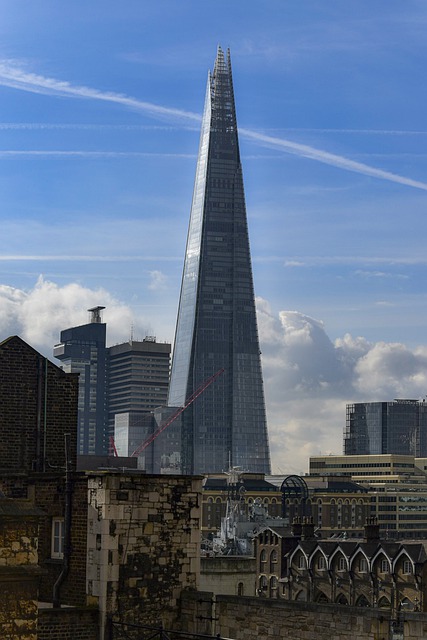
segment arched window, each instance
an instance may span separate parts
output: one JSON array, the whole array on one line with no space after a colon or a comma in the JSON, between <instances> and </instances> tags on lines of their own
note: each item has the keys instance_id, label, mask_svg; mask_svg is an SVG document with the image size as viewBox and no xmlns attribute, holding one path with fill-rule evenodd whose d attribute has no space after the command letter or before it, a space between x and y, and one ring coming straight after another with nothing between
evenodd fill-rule
<instances>
[{"instance_id":1,"label":"arched window","mask_svg":"<svg viewBox=\"0 0 427 640\"><path fill-rule=\"evenodd\" d=\"M277 500L274 498L273 497L271 501L270 512L272 516L276 516L278 515L277 508Z\"/></svg>"},{"instance_id":2,"label":"arched window","mask_svg":"<svg viewBox=\"0 0 427 640\"><path fill-rule=\"evenodd\" d=\"M324 592L320 591L319 591L316 593L315 600L316 603L328 603L329 601L327 597Z\"/></svg>"},{"instance_id":3,"label":"arched window","mask_svg":"<svg viewBox=\"0 0 427 640\"><path fill-rule=\"evenodd\" d=\"M342 605L348 605L348 601L345 595L341 593L336 599L336 603Z\"/></svg>"},{"instance_id":4,"label":"arched window","mask_svg":"<svg viewBox=\"0 0 427 640\"><path fill-rule=\"evenodd\" d=\"M237 588L237 595L239 596L243 596L244 594L244 586L243 582L239 582Z\"/></svg>"},{"instance_id":5,"label":"arched window","mask_svg":"<svg viewBox=\"0 0 427 640\"><path fill-rule=\"evenodd\" d=\"M317 559L317 566L318 570L323 571L326 569L326 561L324 556L320 554Z\"/></svg>"},{"instance_id":6,"label":"arched window","mask_svg":"<svg viewBox=\"0 0 427 640\"><path fill-rule=\"evenodd\" d=\"M268 584L266 576L260 576L259 581L259 588L258 590L259 594L265 594L268 588Z\"/></svg>"},{"instance_id":7,"label":"arched window","mask_svg":"<svg viewBox=\"0 0 427 640\"><path fill-rule=\"evenodd\" d=\"M343 556L339 556L337 566L337 570L340 572L344 572L346 569L346 562L344 557Z\"/></svg>"},{"instance_id":8,"label":"arched window","mask_svg":"<svg viewBox=\"0 0 427 640\"><path fill-rule=\"evenodd\" d=\"M274 573L275 572L277 568L278 556L277 550L273 549L271 552L270 557L270 573Z\"/></svg>"},{"instance_id":9,"label":"arched window","mask_svg":"<svg viewBox=\"0 0 427 640\"><path fill-rule=\"evenodd\" d=\"M356 606L361 607L369 607L370 605L369 601L368 600L364 594L360 595L356 602Z\"/></svg>"},{"instance_id":10,"label":"arched window","mask_svg":"<svg viewBox=\"0 0 427 640\"><path fill-rule=\"evenodd\" d=\"M265 572L265 567L267 559L267 554L265 549L262 549L260 555L260 572Z\"/></svg>"},{"instance_id":11,"label":"arched window","mask_svg":"<svg viewBox=\"0 0 427 640\"><path fill-rule=\"evenodd\" d=\"M391 605L391 603L390 601L387 597L383 596L378 600L378 602L377 604L378 608L390 609Z\"/></svg>"},{"instance_id":12,"label":"arched window","mask_svg":"<svg viewBox=\"0 0 427 640\"><path fill-rule=\"evenodd\" d=\"M414 606L412 602L409 598L405 597L400 602L398 606L398 609L401 610L412 611L414 608Z\"/></svg>"},{"instance_id":13,"label":"arched window","mask_svg":"<svg viewBox=\"0 0 427 640\"><path fill-rule=\"evenodd\" d=\"M298 556L297 565L299 569L305 569L306 567L306 561L305 557L302 553Z\"/></svg>"},{"instance_id":14,"label":"arched window","mask_svg":"<svg viewBox=\"0 0 427 640\"><path fill-rule=\"evenodd\" d=\"M277 597L277 588L278 584L276 576L272 576L270 579L270 590L269 594L270 598Z\"/></svg>"}]
</instances>

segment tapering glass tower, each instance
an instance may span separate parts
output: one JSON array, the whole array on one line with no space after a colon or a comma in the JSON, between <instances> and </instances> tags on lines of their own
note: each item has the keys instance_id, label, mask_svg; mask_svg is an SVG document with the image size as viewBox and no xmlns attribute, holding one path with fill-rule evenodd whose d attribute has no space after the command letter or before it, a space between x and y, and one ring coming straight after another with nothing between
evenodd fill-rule
<instances>
[{"instance_id":1,"label":"tapering glass tower","mask_svg":"<svg viewBox=\"0 0 427 640\"><path fill-rule=\"evenodd\" d=\"M220 370L224 370L182 414L182 472L187 473L205 473L222 471L232 466L239 466L248 471L270 473L270 464L263 387L242 173L239 149L230 58L219 47L213 71L208 78L205 104L177 322L168 405L181 407L199 386Z\"/></svg>"}]
</instances>

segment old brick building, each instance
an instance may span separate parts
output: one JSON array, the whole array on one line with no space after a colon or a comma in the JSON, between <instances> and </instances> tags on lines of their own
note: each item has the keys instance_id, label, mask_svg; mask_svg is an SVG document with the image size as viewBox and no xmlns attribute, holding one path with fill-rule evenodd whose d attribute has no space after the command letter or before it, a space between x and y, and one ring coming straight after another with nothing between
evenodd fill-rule
<instances>
[{"instance_id":1,"label":"old brick building","mask_svg":"<svg viewBox=\"0 0 427 640\"><path fill-rule=\"evenodd\" d=\"M91 472L76 471L77 375L65 373L15 335L0 344L0 584L7 593L0 606L0 637L27 640L56 640L60 639L99 640L120 630L122 624L177 624L178 602L183 589L197 589L200 570L200 510L201 478L194 477L145 475L135 470Z\"/></svg>"}]
</instances>

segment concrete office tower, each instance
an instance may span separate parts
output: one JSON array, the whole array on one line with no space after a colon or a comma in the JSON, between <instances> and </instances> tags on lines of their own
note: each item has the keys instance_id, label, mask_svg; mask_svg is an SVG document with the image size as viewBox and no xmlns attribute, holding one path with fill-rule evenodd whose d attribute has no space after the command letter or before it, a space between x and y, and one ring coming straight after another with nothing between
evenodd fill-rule
<instances>
[{"instance_id":1,"label":"concrete office tower","mask_svg":"<svg viewBox=\"0 0 427 640\"><path fill-rule=\"evenodd\" d=\"M109 431L113 434L116 414L135 414L151 412L156 408L165 404L167 400L169 381L171 344L157 342L155 336L147 336L141 341L132 340L108 348L108 376L107 389L109 424Z\"/></svg>"},{"instance_id":2,"label":"concrete office tower","mask_svg":"<svg viewBox=\"0 0 427 640\"><path fill-rule=\"evenodd\" d=\"M61 361L63 370L68 373L79 373L78 420L78 438L77 453L81 455L105 455L108 451L108 432L106 418L106 324L101 321L101 312L105 307L98 306L90 309L90 323L62 331L60 335L60 343L54 346L54 356Z\"/></svg>"},{"instance_id":3,"label":"concrete office tower","mask_svg":"<svg viewBox=\"0 0 427 640\"><path fill-rule=\"evenodd\" d=\"M416 457L427 457L427 402L410 399L397 399L392 402L373 402L348 404L346 408L346 426L344 432L344 453L348 455L389 454L412 455Z\"/></svg>"},{"instance_id":4,"label":"concrete office tower","mask_svg":"<svg viewBox=\"0 0 427 640\"><path fill-rule=\"evenodd\" d=\"M168 405L179 406L203 383L219 370L225 370L182 415L182 472L187 473L218 472L237 465L248 471L270 473L270 464L261 367L243 183L234 101L230 55L219 48L213 72L209 74L200 143L177 322Z\"/></svg>"},{"instance_id":5,"label":"concrete office tower","mask_svg":"<svg viewBox=\"0 0 427 640\"><path fill-rule=\"evenodd\" d=\"M132 341L108 347L108 371L107 388L109 433L114 436L116 449L119 455L130 456L153 431L155 427L153 413L156 408L166 404L169 382L171 343L159 343L154 336L147 336L141 341ZM142 468L151 471L148 455L153 449L141 455L139 463Z\"/></svg>"}]
</instances>

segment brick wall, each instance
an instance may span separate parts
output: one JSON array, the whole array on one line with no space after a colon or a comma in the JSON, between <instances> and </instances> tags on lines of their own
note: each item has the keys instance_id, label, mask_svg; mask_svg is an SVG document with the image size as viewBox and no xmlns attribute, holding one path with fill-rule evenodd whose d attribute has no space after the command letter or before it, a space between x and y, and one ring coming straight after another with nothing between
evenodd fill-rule
<instances>
[{"instance_id":1,"label":"brick wall","mask_svg":"<svg viewBox=\"0 0 427 640\"><path fill-rule=\"evenodd\" d=\"M35 505L43 511L45 515L40 524L39 551L39 564L44 570L46 574L40 586L40 600L46 602L52 602L53 592L53 587L62 569L62 561L51 559L51 545L52 517L64 517L65 485L64 473L59 474L38 474L31 478L30 494L33 498ZM87 477L83 474L72 474L72 484L71 553L69 565L69 573L60 590L61 603L76 606L86 606L86 571L87 549Z\"/></svg>"},{"instance_id":2,"label":"brick wall","mask_svg":"<svg viewBox=\"0 0 427 640\"><path fill-rule=\"evenodd\" d=\"M96 610L84 608L78 609L72 609L39 609L38 630L37 640L98 640L99 636L99 626L98 613Z\"/></svg>"},{"instance_id":3,"label":"brick wall","mask_svg":"<svg viewBox=\"0 0 427 640\"><path fill-rule=\"evenodd\" d=\"M0 413L0 473L11 471L23 473L37 470L41 471L54 467L64 467L65 457L64 434L69 433L73 469L76 465L78 377L73 374L66 374L18 337L14 336L0 343L0 405L3 409Z\"/></svg>"}]
</instances>

